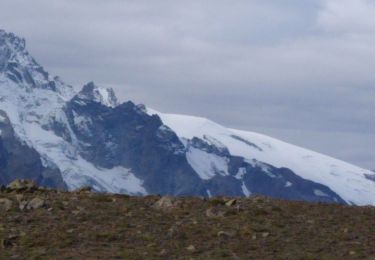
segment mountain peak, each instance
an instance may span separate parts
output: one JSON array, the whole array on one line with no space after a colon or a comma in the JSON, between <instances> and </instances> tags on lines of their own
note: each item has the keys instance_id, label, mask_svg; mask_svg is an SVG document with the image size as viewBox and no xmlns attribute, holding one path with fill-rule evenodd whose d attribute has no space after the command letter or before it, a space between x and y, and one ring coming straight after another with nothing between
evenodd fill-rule
<instances>
[{"instance_id":1,"label":"mountain peak","mask_svg":"<svg viewBox=\"0 0 375 260\"><path fill-rule=\"evenodd\" d=\"M53 85L50 84L52 80L49 75L34 59L29 53L26 48L26 43L24 39L12 33L8 33L4 30L0 30L0 75L5 76L5 78L17 84L28 87L37 88L51 89L55 90Z\"/></svg>"},{"instance_id":2,"label":"mountain peak","mask_svg":"<svg viewBox=\"0 0 375 260\"><path fill-rule=\"evenodd\" d=\"M73 90L72 87L65 84L57 78L51 77L48 72L46 72L42 66L38 64L34 58L29 53L26 48L26 44L25 39L19 37L13 33L9 33L0 29L0 78L6 81L10 81L20 86L28 88L36 88L50 90L58 92L63 97L67 99L71 98Z\"/></svg>"},{"instance_id":3,"label":"mountain peak","mask_svg":"<svg viewBox=\"0 0 375 260\"><path fill-rule=\"evenodd\" d=\"M109 107L115 107L118 105L118 101L114 91L112 88L98 87L94 82L90 82L83 86L83 87L81 91L79 92L78 97L82 99L95 101Z\"/></svg>"},{"instance_id":4,"label":"mountain peak","mask_svg":"<svg viewBox=\"0 0 375 260\"><path fill-rule=\"evenodd\" d=\"M4 30L0 29L0 46L5 45L7 45L13 49L18 51L22 51L25 50L26 46L26 40L17 36L13 33L9 33Z\"/></svg>"}]
</instances>

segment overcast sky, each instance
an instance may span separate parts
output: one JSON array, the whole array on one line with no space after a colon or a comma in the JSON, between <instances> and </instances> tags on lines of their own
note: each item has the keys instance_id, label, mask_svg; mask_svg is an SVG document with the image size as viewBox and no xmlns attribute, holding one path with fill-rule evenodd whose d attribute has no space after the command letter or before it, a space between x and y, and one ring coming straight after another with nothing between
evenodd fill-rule
<instances>
[{"instance_id":1,"label":"overcast sky","mask_svg":"<svg viewBox=\"0 0 375 260\"><path fill-rule=\"evenodd\" d=\"M0 27L26 38L29 51L52 74L61 76L66 82L78 87L89 81L94 81L99 85L114 87L121 100L133 100L164 112L189 114L207 117L226 126L259 132L333 156L367 168L375 169L375 1L368 0L160 0L0 0Z\"/></svg>"}]
</instances>

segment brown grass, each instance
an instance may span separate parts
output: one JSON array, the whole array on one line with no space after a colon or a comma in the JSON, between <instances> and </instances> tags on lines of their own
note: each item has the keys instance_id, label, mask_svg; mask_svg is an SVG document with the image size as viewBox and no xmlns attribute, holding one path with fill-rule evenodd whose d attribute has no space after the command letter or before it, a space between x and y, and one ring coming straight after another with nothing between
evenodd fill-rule
<instances>
[{"instance_id":1,"label":"brown grass","mask_svg":"<svg viewBox=\"0 0 375 260\"><path fill-rule=\"evenodd\" d=\"M24 199L29 200L37 196L45 199L47 206L36 210L19 211L15 193L0 193L0 198L10 198L13 202L13 208L7 212L0 212L0 259L181 259L343 259L362 258L375 259L375 207L356 207L273 200L261 197L240 199L232 206L225 206L226 198L216 198L208 200L197 198L178 198L178 205L168 210L161 210L154 207L155 202L161 198L157 196L136 197L96 194L88 192L72 193L41 190L24 194ZM206 214L207 208L213 208L224 216L208 217Z\"/></svg>"}]
</instances>

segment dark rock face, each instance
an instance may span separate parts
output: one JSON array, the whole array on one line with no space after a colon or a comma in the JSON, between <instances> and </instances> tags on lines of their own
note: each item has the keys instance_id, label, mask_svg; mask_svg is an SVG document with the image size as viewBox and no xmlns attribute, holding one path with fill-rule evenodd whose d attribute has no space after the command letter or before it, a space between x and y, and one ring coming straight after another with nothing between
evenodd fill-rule
<instances>
[{"instance_id":1,"label":"dark rock face","mask_svg":"<svg viewBox=\"0 0 375 260\"><path fill-rule=\"evenodd\" d=\"M113 108L105 106L100 103L81 98L82 95L78 94L64 107L73 133L85 144L80 147L81 155L86 160L104 168L111 168L117 166L122 166L131 169L136 176L144 181L143 185L150 194L195 195L204 194L204 187L199 177L189 165L185 156L185 148L173 131L164 126L158 116L149 116L131 102L124 103Z\"/></svg>"},{"instance_id":2,"label":"dark rock face","mask_svg":"<svg viewBox=\"0 0 375 260\"><path fill-rule=\"evenodd\" d=\"M251 163L245 161L242 157L228 156L230 176L222 176L218 175L207 181L205 185L212 195L244 196L247 191L251 195L264 195L275 198L294 200L302 200L316 202L338 203L345 204L344 200L329 188L325 186L302 178L286 168L277 168L272 166L255 160Z\"/></svg>"},{"instance_id":3,"label":"dark rock face","mask_svg":"<svg viewBox=\"0 0 375 260\"><path fill-rule=\"evenodd\" d=\"M83 158L102 168L112 168L116 166L122 166L131 170L143 183L144 188L151 194L190 195L201 195L206 196L213 195L245 196L247 192L256 195L260 194L277 198L313 201L345 203L340 197L327 187L301 178L288 169L283 168L279 169L257 161L247 162L241 157L231 155L226 147L214 144L218 142L205 135L204 140L195 137L187 142L187 149L181 142L174 132L162 123L157 115L149 116L141 107L129 102L113 107L103 105L90 95L94 86L89 84L66 105L64 110L74 135L81 141L80 153ZM219 172L212 178L204 181L191 167L186 158L186 153L190 147L227 159L230 174L226 176ZM58 127L54 130L60 137L65 130ZM68 141L73 138L64 133L63 137ZM238 174L242 170L242 176Z\"/></svg>"},{"instance_id":4,"label":"dark rock face","mask_svg":"<svg viewBox=\"0 0 375 260\"><path fill-rule=\"evenodd\" d=\"M47 168L42 165L40 155L35 150L20 142L14 135L14 133L6 114L0 110L0 116L2 119L0 123L0 184L6 185L16 179L32 179L40 185L56 188L66 188L60 173L59 170Z\"/></svg>"},{"instance_id":5,"label":"dark rock face","mask_svg":"<svg viewBox=\"0 0 375 260\"><path fill-rule=\"evenodd\" d=\"M365 177L370 180L375 182L375 174L371 175L370 174L366 174Z\"/></svg>"}]
</instances>

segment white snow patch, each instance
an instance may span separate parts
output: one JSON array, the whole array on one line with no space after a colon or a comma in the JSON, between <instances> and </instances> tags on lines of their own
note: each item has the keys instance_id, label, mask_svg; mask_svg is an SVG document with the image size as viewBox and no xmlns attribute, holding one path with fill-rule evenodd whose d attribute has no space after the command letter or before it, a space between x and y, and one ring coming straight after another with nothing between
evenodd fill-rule
<instances>
[{"instance_id":1,"label":"white snow patch","mask_svg":"<svg viewBox=\"0 0 375 260\"><path fill-rule=\"evenodd\" d=\"M4 123L6 121L6 117L5 117L1 115L0 116L0 123Z\"/></svg>"},{"instance_id":2,"label":"white snow patch","mask_svg":"<svg viewBox=\"0 0 375 260\"><path fill-rule=\"evenodd\" d=\"M94 90L94 95L95 101L96 101L103 104L104 105L109 107L113 107L117 106L117 103L112 98L111 94L112 90L107 88L100 87L96 87Z\"/></svg>"},{"instance_id":3,"label":"white snow patch","mask_svg":"<svg viewBox=\"0 0 375 260\"><path fill-rule=\"evenodd\" d=\"M292 186L294 184L292 183L288 181L287 181L284 187L286 187L287 188Z\"/></svg>"},{"instance_id":4,"label":"white snow patch","mask_svg":"<svg viewBox=\"0 0 375 260\"><path fill-rule=\"evenodd\" d=\"M235 176L235 178L239 180L243 179L244 175L248 172L246 172L246 168L240 167L238 170L238 171Z\"/></svg>"},{"instance_id":5,"label":"white snow patch","mask_svg":"<svg viewBox=\"0 0 375 260\"><path fill-rule=\"evenodd\" d=\"M324 197L328 197L329 195L320 190L316 189L315 188L314 193L317 197L318 196Z\"/></svg>"},{"instance_id":6,"label":"white snow patch","mask_svg":"<svg viewBox=\"0 0 375 260\"><path fill-rule=\"evenodd\" d=\"M92 124L92 123L91 119L77 114L74 110L73 113L73 119L74 123L80 131L84 133L89 135L90 133L90 127Z\"/></svg>"},{"instance_id":7,"label":"white snow patch","mask_svg":"<svg viewBox=\"0 0 375 260\"><path fill-rule=\"evenodd\" d=\"M206 191L209 198L213 197L212 196L211 192L209 192L211 191L207 189Z\"/></svg>"},{"instance_id":8,"label":"white snow patch","mask_svg":"<svg viewBox=\"0 0 375 260\"><path fill-rule=\"evenodd\" d=\"M228 168L228 158L223 157L213 154L191 147L190 147L186 154L186 157L189 163L195 171L202 179L207 180L213 177L218 174L225 176L229 175Z\"/></svg>"},{"instance_id":9,"label":"white snow patch","mask_svg":"<svg viewBox=\"0 0 375 260\"><path fill-rule=\"evenodd\" d=\"M61 138L53 134L52 132L42 129L39 125L32 123L27 126L28 135L33 141L33 146L41 155L46 162L50 161L60 169L63 178L70 190L89 185L94 182L99 187L98 191L117 193L136 194L147 194L146 190L142 187L142 181L135 177L130 170L122 167L115 167L111 169L97 168L92 163L88 162L78 155L74 147L67 143Z\"/></svg>"},{"instance_id":10,"label":"white snow patch","mask_svg":"<svg viewBox=\"0 0 375 260\"><path fill-rule=\"evenodd\" d=\"M243 181L241 186L243 194L247 197L248 197L252 194L251 193L246 186L244 182Z\"/></svg>"}]
</instances>

